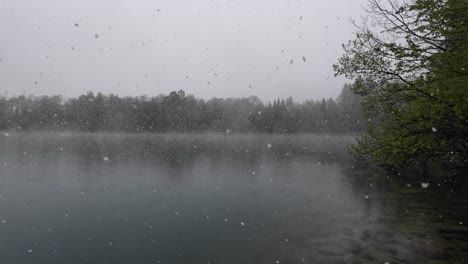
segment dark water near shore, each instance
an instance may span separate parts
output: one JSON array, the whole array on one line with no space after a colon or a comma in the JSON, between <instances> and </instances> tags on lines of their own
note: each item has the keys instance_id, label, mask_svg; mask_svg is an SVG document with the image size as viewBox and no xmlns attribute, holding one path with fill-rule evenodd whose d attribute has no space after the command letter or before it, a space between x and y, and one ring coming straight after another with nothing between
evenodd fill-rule
<instances>
[{"instance_id":1,"label":"dark water near shore","mask_svg":"<svg viewBox=\"0 0 468 264\"><path fill-rule=\"evenodd\" d=\"M353 140L348 136L305 135L295 136L179 135L119 134L36 133L1 132L0 137L0 263L244 263L468 263L468 198L464 190L464 184L448 178L424 181L430 185L423 189L417 176L402 180L379 171L353 167L342 147Z\"/></svg>"}]
</instances>

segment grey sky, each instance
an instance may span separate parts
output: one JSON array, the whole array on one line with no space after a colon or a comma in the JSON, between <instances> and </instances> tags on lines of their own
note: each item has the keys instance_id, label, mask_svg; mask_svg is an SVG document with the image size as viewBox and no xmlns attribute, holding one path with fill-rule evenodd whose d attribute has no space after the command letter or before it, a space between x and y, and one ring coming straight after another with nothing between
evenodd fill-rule
<instances>
[{"instance_id":1,"label":"grey sky","mask_svg":"<svg viewBox=\"0 0 468 264\"><path fill-rule=\"evenodd\" d=\"M163 0L156 1L146 0L76 0L72 1L56 0L0 0L0 92L8 91L9 96L25 93L39 95L61 94L67 97L76 96L91 91L124 95L155 95L181 89L202 98L221 97L243 97L255 95L267 101L292 95L295 100L314 99L336 96L346 80L333 77L332 65L342 52L340 45L353 37L355 31L348 18L360 16L365 0Z\"/></svg>"}]
</instances>

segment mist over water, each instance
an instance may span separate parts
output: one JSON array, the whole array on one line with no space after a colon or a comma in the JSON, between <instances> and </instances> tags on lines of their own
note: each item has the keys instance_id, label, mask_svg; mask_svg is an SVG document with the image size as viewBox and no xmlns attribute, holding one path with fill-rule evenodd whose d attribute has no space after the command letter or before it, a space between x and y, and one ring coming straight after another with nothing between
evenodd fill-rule
<instances>
[{"instance_id":1,"label":"mist over water","mask_svg":"<svg viewBox=\"0 0 468 264\"><path fill-rule=\"evenodd\" d=\"M0 0L0 156L0 264L323 264L411 264L468 263L468 106L466 85L468 81L468 0L290 0L207 0L203 1L163 0L78 0Z\"/></svg>"},{"instance_id":2,"label":"mist over water","mask_svg":"<svg viewBox=\"0 0 468 264\"><path fill-rule=\"evenodd\" d=\"M466 230L457 222L466 215L461 206L467 200L452 189L452 195L440 195L431 188L449 189L454 186L447 182L422 190L420 183L388 178L380 171L353 167L343 147L354 140L350 136L305 135L287 136L204 134L134 134L10 132L0 137L0 262L5 263L353 263L424 263L430 259L466 256L462 238L453 237L450 230Z\"/></svg>"}]
</instances>

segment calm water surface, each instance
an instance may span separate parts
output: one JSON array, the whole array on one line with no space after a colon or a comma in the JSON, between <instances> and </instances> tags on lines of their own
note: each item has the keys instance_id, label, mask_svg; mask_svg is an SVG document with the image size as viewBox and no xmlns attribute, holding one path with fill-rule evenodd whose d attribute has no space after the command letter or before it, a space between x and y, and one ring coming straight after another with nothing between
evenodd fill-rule
<instances>
[{"instance_id":1,"label":"calm water surface","mask_svg":"<svg viewBox=\"0 0 468 264\"><path fill-rule=\"evenodd\" d=\"M0 263L229 263L464 263L468 262L468 200L462 183L447 179L429 181L429 188L423 188L417 177L401 180L378 171L354 168L342 147L353 139L346 136L307 135L295 136L177 135L122 134L37 133L1 132L0 137Z\"/></svg>"}]
</instances>

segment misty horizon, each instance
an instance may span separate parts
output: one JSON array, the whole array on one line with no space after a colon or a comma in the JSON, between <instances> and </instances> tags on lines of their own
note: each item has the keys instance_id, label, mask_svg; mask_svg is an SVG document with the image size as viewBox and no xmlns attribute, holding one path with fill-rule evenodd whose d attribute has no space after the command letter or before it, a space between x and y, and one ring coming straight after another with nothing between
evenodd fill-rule
<instances>
[{"instance_id":1,"label":"misty horizon","mask_svg":"<svg viewBox=\"0 0 468 264\"><path fill-rule=\"evenodd\" d=\"M0 233L0 263L27 264L101 264L156 263L165 264L432 263L468 263L468 172L468 0L116 0L0 0Z\"/></svg>"},{"instance_id":2,"label":"misty horizon","mask_svg":"<svg viewBox=\"0 0 468 264\"><path fill-rule=\"evenodd\" d=\"M343 1L337 0L322 2L245 1L237 2L229 1L188 3L181 1L161 1L153 2L142 0L132 4L121 1L90 1L68 2L50 0L39 3L7 0L2 2L0 32L9 39L0 43L0 93L7 91L9 96L28 94L39 96L60 94L67 98L75 97L88 91L125 96L145 95L154 96L180 89L204 99L215 97L220 98L257 96L264 101L270 101L291 96L296 100L330 98L335 98L346 81L344 77L335 78L332 66L342 52L341 45L353 36L355 31L349 19L358 17L364 0Z\"/></svg>"},{"instance_id":3,"label":"misty horizon","mask_svg":"<svg viewBox=\"0 0 468 264\"><path fill-rule=\"evenodd\" d=\"M84 92L84 93L73 96L68 96L61 94L41 94L27 93L25 92L17 94L10 94L8 90L4 90L0 95L0 97L7 99L23 96L26 97L40 98L41 97L50 97L59 96L62 100L66 101L66 100L79 98L80 96L92 93L96 95L101 94L105 96L117 96L121 98L145 98L149 99L154 98L168 96L171 92L184 91L185 93L185 89L181 88L168 91L153 95L143 94L136 94L122 95L111 92L106 93L102 91L98 90L89 90ZM225 96L214 97L216 96L206 98L198 96L197 94L187 93L186 96L193 96L194 98L208 101L214 99L222 99L226 100L231 99L246 99L254 97L259 99L262 103L267 104L272 103L278 100L286 100L291 98L294 102L303 103L309 101L317 102L323 100L337 100L340 94L339 93L335 96L330 97L326 97L296 98L291 95L283 97L279 97L269 100L265 100L261 98L256 94L252 94L245 96L233 96L229 97ZM344 86L349 85L348 83L345 83Z\"/></svg>"}]
</instances>

